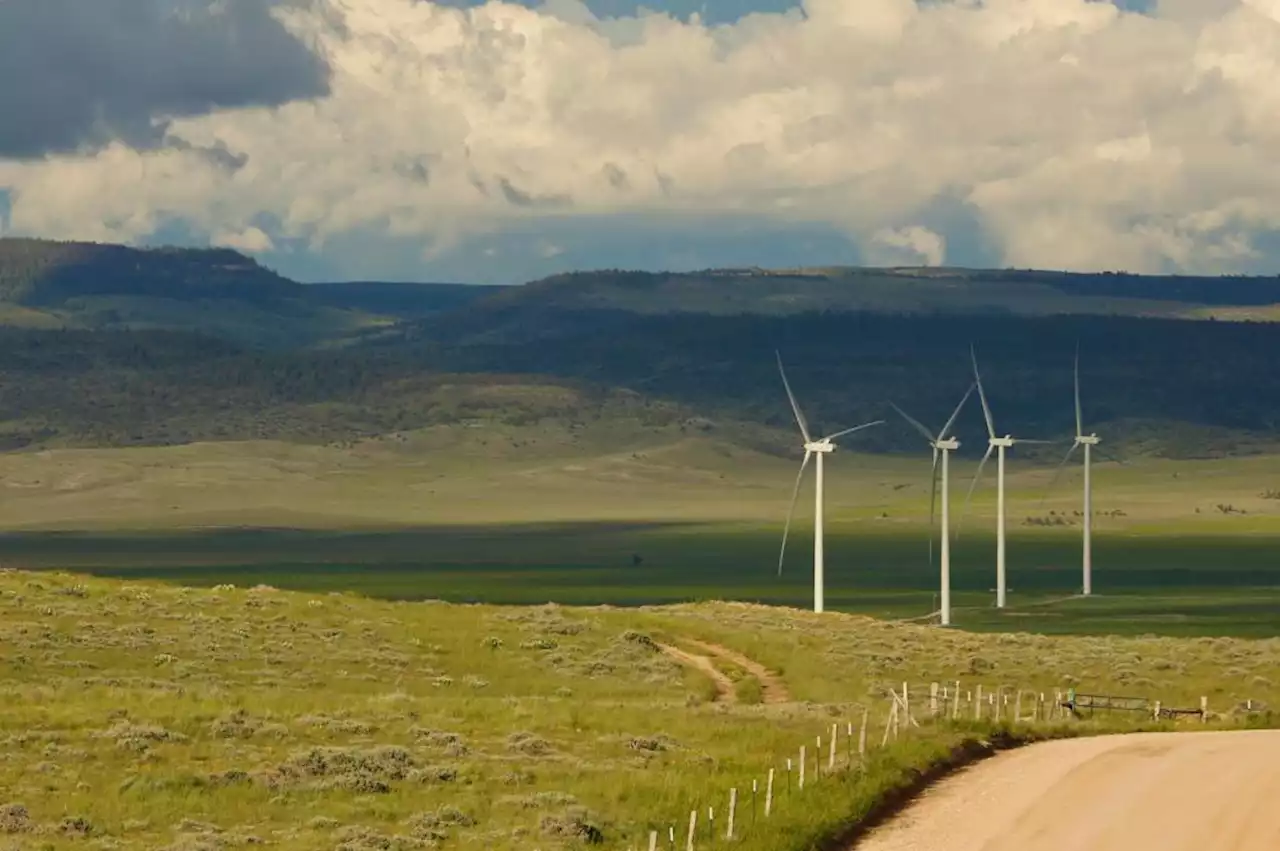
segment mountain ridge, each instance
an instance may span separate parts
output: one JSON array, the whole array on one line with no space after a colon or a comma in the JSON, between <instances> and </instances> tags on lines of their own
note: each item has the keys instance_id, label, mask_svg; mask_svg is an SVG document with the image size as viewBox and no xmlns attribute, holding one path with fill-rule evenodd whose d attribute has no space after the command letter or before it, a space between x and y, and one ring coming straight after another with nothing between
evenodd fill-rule
<instances>
[{"instance_id":1,"label":"mountain ridge","mask_svg":"<svg viewBox=\"0 0 1280 851\"><path fill-rule=\"evenodd\" d=\"M1270 314L1280 279L1165 277L1002 270L811 268L660 273L607 270L551 276L520 287L365 282L301 285L229 250L75 248L36 264L43 243L0 241L0 269L10 301L0 301L0 446L115 446L253 439L337 442L440 426L464 428L483 441L486 423L502 431L632 422L663 429L691 423L733 442L761 428L781 440L793 429L772 353L779 348L811 420L839 426L892 416L890 399L926 421L949 412L971 379L968 346L976 343L1000 429L1037 437L1060 436L1070 424L1071 360L1076 341L1082 343L1086 420L1115 448L1183 455L1249 452L1273 443L1280 417L1280 385L1272 366L1280 356L1280 323ZM898 452L913 448L910 432L886 427L858 436L868 451ZM981 421L965 415L961 439L985 442ZM1225 310L1235 322L1207 322Z\"/></svg>"}]
</instances>

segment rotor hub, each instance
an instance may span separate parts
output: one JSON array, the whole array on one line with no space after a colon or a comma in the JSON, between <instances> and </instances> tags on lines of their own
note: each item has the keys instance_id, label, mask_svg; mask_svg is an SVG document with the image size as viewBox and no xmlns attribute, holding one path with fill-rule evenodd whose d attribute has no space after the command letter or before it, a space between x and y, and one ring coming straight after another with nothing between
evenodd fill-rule
<instances>
[{"instance_id":1,"label":"rotor hub","mask_svg":"<svg viewBox=\"0 0 1280 851\"><path fill-rule=\"evenodd\" d=\"M834 444L829 440L823 440L806 443L804 447L807 452L816 453L832 453L835 449Z\"/></svg>"},{"instance_id":2,"label":"rotor hub","mask_svg":"<svg viewBox=\"0 0 1280 851\"><path fill-rule=\"evenodd\" d=\"M943 451L956 451L960 446L960 442L955 438L948 438L941 440L935 441L934 446L937 449Z\"/></svg>"}]
</instances>

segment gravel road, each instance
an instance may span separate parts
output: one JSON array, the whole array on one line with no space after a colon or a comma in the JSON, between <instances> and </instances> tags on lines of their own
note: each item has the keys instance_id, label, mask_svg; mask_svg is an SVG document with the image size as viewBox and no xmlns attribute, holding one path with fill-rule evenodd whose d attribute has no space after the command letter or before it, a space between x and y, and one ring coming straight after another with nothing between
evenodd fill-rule
<instances>
[{"instance_id":1,"label":"gravel road","mask_svg":"<svg viewBox=\"0 0 1280 851\"><path fill-rule=\"evenodd\" d=\"M1109 736L1042 743L996 756L938 783L903 812L852 846L857 851L1280 851L1280 731L1235 731Z\"/></svg>"}]
</instances>

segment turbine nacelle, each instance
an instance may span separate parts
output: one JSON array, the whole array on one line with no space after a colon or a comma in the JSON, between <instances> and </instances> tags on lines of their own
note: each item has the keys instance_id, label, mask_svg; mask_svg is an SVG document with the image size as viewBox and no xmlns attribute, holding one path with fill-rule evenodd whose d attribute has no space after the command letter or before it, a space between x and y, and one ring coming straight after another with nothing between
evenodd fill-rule
<instances>
[{"instance_id":1,"label":"turbine nacelle","mask_svg":"<svg viewBox=\"0 0 1280 851\"><path fill-rule=\"evenodd\" d=\"M1010 434L1003 437L993 437L989 438L989 445L993 447L1002 447L1009 448L1015 445L1016 441Z\"/></svg>"},{"instance_id":2,"label":"turbine nacelle","mask_svg":"<svg viewBox=\"0 0 1280 851\"><path fill-rule=\"evenodd\" d=\"M1100 439L1096 434L1089 435L1077 435L1074 442L1078 445L1084 445L1095 446L1100 443Z\"/></svg>"},{"instance_id":3,"label":"turbine nacelle","mask_svg":"<svg viewBox=\"0 0 1280 851\"><path fill-rule=\"evenodd\" d=\"M825 438L817 441L807 442L803 445L807 453L832 453L836 448L829 438Z\"/></svg>"},{"instance_id":4,"label":"turbine nacelle","mask_svg":"<svg viewBox=\"0 0 1280 851\"><path fill-rule=\"evenodd\" d=\"M940 451L957 451L961 444L956 438L947 438L934 441L932 443L933 448Z\"/></svg>"}]
</instances>

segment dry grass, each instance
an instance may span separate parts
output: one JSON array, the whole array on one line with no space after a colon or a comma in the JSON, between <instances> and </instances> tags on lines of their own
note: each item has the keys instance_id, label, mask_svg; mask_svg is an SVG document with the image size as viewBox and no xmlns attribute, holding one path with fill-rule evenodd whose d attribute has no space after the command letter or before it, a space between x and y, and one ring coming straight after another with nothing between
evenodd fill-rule
<instances>
[{"instance_id":1,"label":"dry grass","mask_svg":"<svg viewBox=\"0 0 1280 851\"><path fill-rule=\"evenodd\" d=\"M835 720L856 719L863 705L882 707L884 688L904 680L1051 688L1079 682L1081 689L1149 693L1171 705L1209 694L1213 709L1232 714L1245 699L1276 706L1280 641L984 637L844 616L719 604L641 610L489 607L377 602L349 595L308 596L264 588L200 590L8 571L0 573L0 697L7 708L1 717L0 846L205 849L262 845L280 849L519 848L628 847L698 803L718 800L731 784L746 789L768 766ZM707 703L707 680L678 666L654 647L654 638L716 641L778 672L795 701L776 705ZM807 818L799 807L785 818Z\"/></svg>"}]
</instances>

